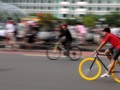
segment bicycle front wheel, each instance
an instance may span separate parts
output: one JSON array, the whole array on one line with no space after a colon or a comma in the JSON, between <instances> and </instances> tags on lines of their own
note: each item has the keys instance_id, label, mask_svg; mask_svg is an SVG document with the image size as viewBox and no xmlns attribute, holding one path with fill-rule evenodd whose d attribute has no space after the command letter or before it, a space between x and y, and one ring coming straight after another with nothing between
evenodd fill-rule
<instances>
[{"instance_id":1,"label":"bicycle front wheel","mask_svg":"<svg viewBox=\"0 0 120 90\"><path fill-rule=\"evenodd\" d=\"M82 60L79 65L79 73L82 78L86 80L93 80L97 79L100 75L102 71L102 68L100 62L97 60L94 61L94 58L86 58Z\"/></svg>"},{"instance_id":2,"label":"bicycle front wheel","mask_svg":"<svg viewBox=\"0 0 120 90\"><path fill-rule=\"evenodd\" d=\"M69 52L69 57L72 61L76 61L80 59L82 55L82 52L80 48L76 46L73 46L69 49L68 54Z\"/></svg>"},{"instance_id":3,"label":"bicycle front wheel","mask_svg":"<svg viewBox=\"0 0 120 90\"><path fill-rule=\"evenodd\" d=\"M48 49L46 53L47 57L51 60L55 60L59 59L61 55L61 51L59 49L55 51L53 50Z\"/></svg>"},{"instance_id":4,"label":"bicycle front wheel","mask_svg":"<svg viewBox=\"0 0 120 90\"><path fill-rule=\"evenodd\" d=\"M119 83L120 83L120 62L119 64L117 63L112 71L112 76L115 81Z\"/></svg>"}]
</instances>

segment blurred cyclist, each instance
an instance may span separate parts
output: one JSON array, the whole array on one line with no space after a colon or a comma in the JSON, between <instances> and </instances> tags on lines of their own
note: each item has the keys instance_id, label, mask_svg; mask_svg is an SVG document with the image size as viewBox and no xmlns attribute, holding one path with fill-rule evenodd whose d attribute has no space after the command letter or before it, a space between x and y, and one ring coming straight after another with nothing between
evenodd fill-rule
<instances>
[{"instance_id":1,"label":"blurred cyclist","mask_svg":"<svg viewBox=\"0 0 120 90\"><path fill-rule=\"evenodd\" d=\"M82 45L85 45L86 43L85 36L86 38L87 31L84 25L80 22L78 22L76 26L76 29L80 38L80 41Z\"/></svg>"},{"instance_id":2,"label":"blurred cyclist","mask_svg":"<svg viewBox=\"0 0 120 90\"><path fill-rule=\"evenodd\" d=\"M6 33L6 39L8 46L6 46L12 48L16 49L15 35L14 31L15 33L15 24L12 18L9 17L5 25Z\"/></svg>"},{"instance_id":3,"label":"blurred cyclist","mask_svg":"<svg viewBox=\"0 0 120 90\"><path fill-rule=\"evenodd\" d=\"M55 49L54 47L54 51L56 51L58 46L58 45L62 44L64 47L61 48L65 51L66 54L71 45L72 39L73 41L72 36L68 28L67 29L67 24L63 24L61 25L60 26L60 32L61 32L59 36L58 35L59 40L56 44Z\"/></svg>"}]
</instances>

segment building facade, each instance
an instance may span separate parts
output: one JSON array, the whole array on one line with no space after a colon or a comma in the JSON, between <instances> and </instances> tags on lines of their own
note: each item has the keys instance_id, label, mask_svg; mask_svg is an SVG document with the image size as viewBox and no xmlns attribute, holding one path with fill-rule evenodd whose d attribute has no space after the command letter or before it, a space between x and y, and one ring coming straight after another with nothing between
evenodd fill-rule
<instances>
[{"instance_id":1,"label":"building facade","mask_svg":"<svg viewBox=\"0 0 120 90\"><path fill-rule=\"evenodd\" d=\"M59 18L74 18L79 16L84 15L88 13L94 13L92 14L102 15L106 14L110 12L116 11L120 12L120 0L0 0L3 2L15 5L26 11L26 13L49 13L54 15Z\"/></svg>"}]
</instances>

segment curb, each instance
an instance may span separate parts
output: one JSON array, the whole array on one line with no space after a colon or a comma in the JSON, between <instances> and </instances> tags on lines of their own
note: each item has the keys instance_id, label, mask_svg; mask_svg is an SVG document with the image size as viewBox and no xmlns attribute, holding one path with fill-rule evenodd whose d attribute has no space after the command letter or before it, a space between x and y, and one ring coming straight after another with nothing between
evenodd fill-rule
<instances>
[{"instance_id":1,"label":"curb","mask_svg":"<svg viewBox=\"0 0 120 90\"><path fill-rule=\"evenodd\" d=\"M45 50L49 48L50 47L52 46L44 45L32 45L32 48L30 49L26 49L25 46L21 45L20 44L20 49L23 51L36 51ZM86 45L82 46L84 45L79 45L79 48L82 50L80 51L89 52L93 52L98 46L99 45L91 44L87 44L89 45ZM0 49L4 50L8 48L4 47L7 45L4 44L0 44ZM104 50L110 47L110 46L111 45L107 45L101 49L101 52L106 51Z\"/></svg>"}]
</instances>

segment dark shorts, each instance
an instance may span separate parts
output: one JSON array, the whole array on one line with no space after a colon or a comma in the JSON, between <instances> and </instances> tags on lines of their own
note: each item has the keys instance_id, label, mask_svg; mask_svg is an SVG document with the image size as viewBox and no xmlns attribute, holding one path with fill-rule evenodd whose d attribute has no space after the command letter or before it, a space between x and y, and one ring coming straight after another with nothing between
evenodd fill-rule
<instances>
[{"instance_id":1,"label":"dark shorts","mask_svg":"<svg viewBox=\"0 0 120 90\"><path fill-rule=\"evenodd\" d=\"M116 60L120 54L120 49L116 49L112 47L110 48L109 49L109 50L112 54L113 59Z\"/></svg>"}]
</instances>

